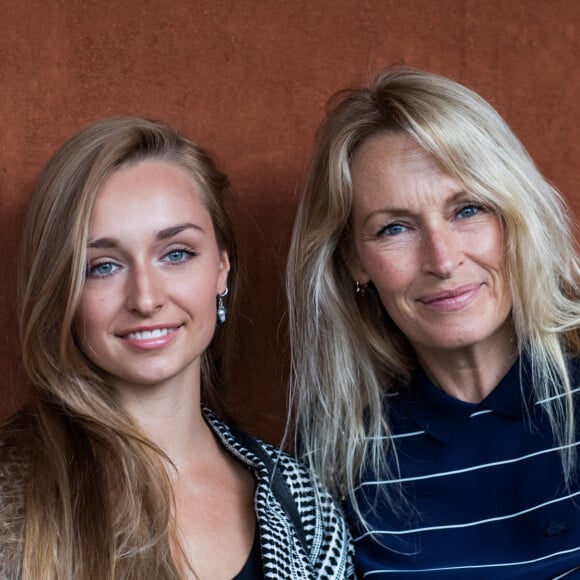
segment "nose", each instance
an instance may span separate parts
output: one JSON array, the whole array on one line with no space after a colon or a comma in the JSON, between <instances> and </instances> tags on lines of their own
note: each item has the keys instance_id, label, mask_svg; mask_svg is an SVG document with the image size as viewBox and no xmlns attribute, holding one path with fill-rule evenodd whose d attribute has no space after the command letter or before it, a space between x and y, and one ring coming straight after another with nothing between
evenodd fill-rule
<instances>
[{"instance_id":1,"label":"nose","mask_svg":"<svg viewBox=\"0 0 580 580\"><path fill-rule=\"evenodd\" d=\"M462 250L460 236L458 236L448 227L431 227L424 233L423 242L423 268L424 272L446 279L451 277L455 268L461 263Z\"/></svg>"},{"instance_id":2,"label":"nose","mask_svg":"<svg viewBox=\"0 0 580 580\"><path fill-rule=\"evenodd\" d=\"M143 265L133 267L128 277L126 305L128 309L145 317L152 315L163 306L164 300L164 294L162 282L160 278L160 274L156 272L154 266Z\"/></svg>"}]
</instances>

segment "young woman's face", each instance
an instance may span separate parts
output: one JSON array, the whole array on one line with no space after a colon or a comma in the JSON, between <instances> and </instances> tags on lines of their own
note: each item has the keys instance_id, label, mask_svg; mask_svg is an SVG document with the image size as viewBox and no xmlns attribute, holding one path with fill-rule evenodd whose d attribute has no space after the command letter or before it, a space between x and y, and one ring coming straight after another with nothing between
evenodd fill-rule
<instances>
[{"instance_id":1,"label":"young woman's face","mask_svg":"<svg viewBox=\"0 0 580 580\"><path fill-rule=\"evenodd\" d=\"M108 179L98 197L89 227L87 274L75 322L75 329L82 350L93 363L108 373L112 383L120 388L140 388L182 379L199 385L200 357L211 341L216 325L216 296L226 289L229 264L227 253L218 248L212 222L198 187L183 169L166 161L148 160L120 168Z\"/></svg>"},{"instance_id":2,"label":"young woman's face","mask_svg":"<svg viewBox=\"0 0 580 580\"><path fill-rule=\"evenodd\" d=\"M351 275L361 283L372 281L388 314L411 343L419 356L440 351L489 344L494 341L504 341L512 333L506 331L512 305L506 272L505 248L501 223L497 215L478 201L462 184L442 173L431 156L406 135L379 135L364 143L354 157L352 175L354 196L352 216L354 243Z\"/></svg>"}]
</instances>

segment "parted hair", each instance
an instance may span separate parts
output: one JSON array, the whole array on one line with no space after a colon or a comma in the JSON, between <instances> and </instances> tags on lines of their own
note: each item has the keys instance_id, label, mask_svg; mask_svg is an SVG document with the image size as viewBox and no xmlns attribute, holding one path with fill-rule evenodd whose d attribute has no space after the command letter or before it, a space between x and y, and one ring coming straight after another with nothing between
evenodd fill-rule
<instances>
[{"instance_id":1,"label":"parted hair","mask_svg":"<svg viewBox=\"0 0 580 580\"><path fill-rule=\"evenodd\" d=\"M236 296L236 249L231 227L224 208L224 199L228 194L229 182L205 150L163 123L135 117L117 117L97 122L76 134L55 153L41 173L32 194L22 237L18 283L19 301L18 310L23 365L32 382L34 395L29 410L4 425L2 431L13 455L15 446L22 445L20 456L26 474L21 529L20 567L22 580L174 579L182 576L184 566L174 528L171 490L163 454L143 433L119 403L103 371L91 363L80 350L74 335L73 323L85 278L88 228L97 197L107 178L120 167L151 159L167 161L186 171L200 190L212 220L219 248L228 252L230 262L228 307L229 317L225 327L218 330L203 357L201 368L202 399L209 405L220 410L219 388L226 374Z\"/></svg>"},{"instance_id":2,"label":"parted hair","mask_svg":"<svg viewBox=\"0 0 580 580\"><path fill-rule=\"evenodd\" d=\"M385 445L392 445L386 414L389 394L408 385L417 361L410 343L389 317L372 286L363 296L355 295L355 287L346 263L351 246L351 210L353 194L350 165L361 144L376 135L406 134L431 155L443 172L461 182L474 195L499 215L505 232L508 276L513 304L511 313L520 353L526 353L531 365L535 398L552 399L548 411L555 436L564 448L561 455L565 474L570 477L574 461L574 419L568 361L579 352L579 260L574 245L569 213L559 193L540 175L531 158L497 111L475 92L447 78L418 70L396 67L382 72L367 86L338 92L329 102L297 214L290 249L287 276L292 362L291 396L302 456L338 497L352 497L364 466L370 465L376 470L384 470Z\"/></svg>"}]
</instances>

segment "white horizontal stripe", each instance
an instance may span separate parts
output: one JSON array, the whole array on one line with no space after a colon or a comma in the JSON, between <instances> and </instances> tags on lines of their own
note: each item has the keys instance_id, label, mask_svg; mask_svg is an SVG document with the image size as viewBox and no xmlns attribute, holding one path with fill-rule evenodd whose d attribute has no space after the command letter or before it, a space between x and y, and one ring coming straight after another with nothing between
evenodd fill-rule
<instances>
[{"instance_id":1,"label":"white horizontal stripe","mask_svg":"<svg viewBox=\"0 0 580 580\"><path fill-rule=\"evenodd\" d=\"M491 564L471 565L455 567L427 568L425 569L386 569L369 571L364 574L363 577L383 573L395 573L399 574L414 573L452 571L474 569L481 569L501 567L507 567L520 566L540 562L555 557L573 553L580 550L580 547L576 547L568 550L557 552L530 560L523 561ZM580 568L575 568L566 573L567 574Z\"/></svg>"},{"instance_id":2,"label":"white horizontal stripe","mask_svg":"<svg viewBox=\"0 0 580 580\"><path fill-rule=\"evenodd\" d=\"M496 462L485 463L472 466L461 469L435 473L414 477L385 480L375 480L362 482L356 489L366 486L388 485L397 483L403 483L450 476L457 475L464 473L520 462L539 456L569 448L578 446L580 441L573 444L550 448L518 457Z\"/></svg>"},{"instance_id":3,"label":"white horizontal stripe","mask_svg":"<svg viewBox=\"0 0 580 580\"><path fill-rule=\"evenodd\" d=\"M374 437L368 439L374 440L399 439L416 436L423 435L426 433L424 430L395 434L388 436ZM484 409L486 410L477 411L469 415L470 419L478 416L492 413L495 412L489 409Z\"/></svg>"},{"instance_id":4,"label":"white horizontal stripe","mask_svg":"<svg viewBox=\"0 0 580 580\"><path fill-rule=\"evenodd\" d=\"M384 436L376 438L368 438L374 440L397 439L408 437L422 435L426 432L422 429L421 431L417 431L406 433L395 434L388 437ZM479 411L474 412L469 415L469 419L483 415L487 414L494 413L494 411L490 409L484 409ZM543 404L561 397L566 396L563 394L559 394L551 397L539 400L535 402L535 405ZM580 392L580 386L571 391L571 393L575 393ZM395 396L400 393L394 393L387 396Z\"/></svg>"},{"instance_id":5,"label":"white horizontal stripe","mask_svg":"<svg viewBox=\"0 0 580 580\"><path fill-rule=\"evenodd\" d=\"M383 440L387 440L406 438L423 435L426 433L423 429L418 431L408 432L405 433L393 434L389 436L371 437L367 437L367 440L375 440L379 441Z\"/></svg>"},{"instance_id":6,"label":"white horizontal stripe","mask_svg":"<svg viewBox=\"0 0 580 580\"><path fill-rule=\"evenodd\" d=\"M372 437L367 437L367 440L371 441L378 441L399 439L406 438L423 435L426 433L422 430L418 431L402 433L386 436Z\"/></svg>"},{"instance_id":7,"label":"white horizontal stripe","mask_svg":"<svg viewBox=\"0 0 580 580\"><path fill-rule=\"evenodd\" d=\"M421 435L425 433L425 431L421 430L422 431L417 431L405 433L394 435L391 436L391 439L398 439Z\"/></svg>"},{"instance_id":8,"label":"white horizontal stripe","mask_svg":"<svg viewBox=\"0 0 580 580\"><path fill-rule=\"evenodd\" d=\"M547 398L536 401L536 405L551 401L565 396L565 393L561 393ZM575 393L580 391L580 387L571 390L571 393Z\"/></svg>"},{"instance_id":9,"label":"white horizontal stripe","mask_svg":"<svg viewBox=\"0 0 580 580\"><path fill-rule=\"evenodd\" d=\"M472 418L480 415L492 413L493 411L489 409L485 409L485 410L478 411L473 413L468 417L471 418Z\"/></svg>"},{"instance_id":10,"label":"white horizontal stripe","mask_svg":"<svg viewBox=\"0 0 580 580\"><path fill-rule=\"evenodd\" d=\"M470 522L459 524L452 524L437 526L418 528L406 530L376 530L368 531L353 540L357 542L368 536L383 535L393 535L397 536L423 532L429 532L442 530L461 529L515 518L520 516L543 508L547 506L565 501L580 495L580 491L551 500L511 514Z\"/></svg>"},{"instance_id":11,"label":"white horizontal stripe","mask_svg":"<svg viewBox=\"0 0 580 580\"><path fill-rule=\"evenodd\" d=\"M576 567L564 573L553 578L552 580L560 580L560 579L565 577L574 572L580 570L580 567Z\"/></svg>"}]
</instances>

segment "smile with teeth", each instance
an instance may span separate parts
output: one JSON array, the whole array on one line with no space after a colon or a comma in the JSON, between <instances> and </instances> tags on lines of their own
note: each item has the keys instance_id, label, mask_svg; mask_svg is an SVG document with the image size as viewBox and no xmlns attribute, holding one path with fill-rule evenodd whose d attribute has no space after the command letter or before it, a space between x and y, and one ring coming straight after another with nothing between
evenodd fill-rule
<instances>
[{"instance_id":1,"label":"smile with teeth","mask_svg":"<svg viewBox=\"0 0 580 580\"><path fill-rule=\"evenodd\" d=\"M177 328L159 328L161 329L147 330L128 333L124 338L130 340L148 340L160 338L172 333L176 332Z\"/></svg>"}]
</instances>

